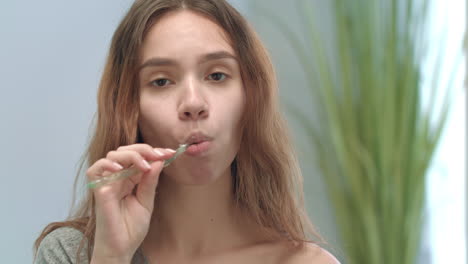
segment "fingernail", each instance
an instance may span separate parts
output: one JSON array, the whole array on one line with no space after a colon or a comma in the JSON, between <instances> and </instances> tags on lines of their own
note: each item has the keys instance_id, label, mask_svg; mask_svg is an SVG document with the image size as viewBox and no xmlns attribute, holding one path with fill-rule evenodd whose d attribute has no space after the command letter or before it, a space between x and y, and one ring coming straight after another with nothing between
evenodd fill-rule
<instances>
[{"instance_id":1,"label":"fingernail","mask_svg":"<svg viewBox=\"0 0 468 264\"><path fill-rule=\"evenodd\" d=\"M115 166L120 169L123 169L123 166L116 162L113 162L114 166Z\"/></svg>"},{"instance_id":2,"label":"fingernail","mask_svg":"<svg viewBox=\"0 0 468 264\"><path fill-rule=\"evenodd\" d=\"M161 151L155 148L154 151L154 152L160 156L164 155Z\"/></svg>"},{"instance_id":3,"label":"fingernail","mask_svg":"<svg viewBox=\"0 0 468 264\"><path fill-rule=\"evenodd\" d=\"M145 160L143 160L143 162L144 166L148 168L149 169L151 169L151 167L149 163Z\"/></svg>"},{"instance_id":4,"label":"fingernail","mask_svg":"<svg viewBox=\"0 0 468 264\"><path fill-rule=\"evenodd\" d=\"M165 149L165 150L171 153L175 153L176 151L172 149L168 148Z\"/></svg>"}]
</instances>

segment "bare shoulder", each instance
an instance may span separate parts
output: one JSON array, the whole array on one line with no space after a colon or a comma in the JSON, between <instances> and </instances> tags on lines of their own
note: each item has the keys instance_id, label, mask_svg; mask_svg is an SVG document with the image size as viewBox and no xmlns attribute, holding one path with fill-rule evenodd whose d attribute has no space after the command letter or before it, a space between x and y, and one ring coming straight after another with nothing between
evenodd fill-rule
<instances>
[{"instance_id":1,"label":"bare shoulder","mask_svg":"<svg viewBox=\"0 0 468 264\"><path fill-rule=\"evenodd\" d=\"M302 247L296 247L292 248L290 247L282 257L281 263L292 264L340 264L340 262L330 253L328 251L317 245L312 243L308 243Z\"/></svg>"}]
</instances>

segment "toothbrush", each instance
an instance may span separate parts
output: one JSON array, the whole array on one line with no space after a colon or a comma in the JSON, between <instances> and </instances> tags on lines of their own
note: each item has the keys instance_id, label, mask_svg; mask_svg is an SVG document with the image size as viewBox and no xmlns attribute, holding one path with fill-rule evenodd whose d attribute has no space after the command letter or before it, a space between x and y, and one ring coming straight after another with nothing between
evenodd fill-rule
<instances>
[{"instance_id":1,"label":"toothbrush","mask_svg":"<svg viewBox=\"0 0 468 264\"><path fill-rule=\"evenodd\" d=\"M87 187L90 189L98 188L107 184L110 183L126 178L139 172L139 170L133 167L128 168L107 176L101 178L97 180L92 181L87 184ZM173 157L164 161L164 163L163 168L164 168L170 165L180 154L184 153L189 145L190 144L181 144L176 151L176 152Z\"/></svg>"}]
</instances>

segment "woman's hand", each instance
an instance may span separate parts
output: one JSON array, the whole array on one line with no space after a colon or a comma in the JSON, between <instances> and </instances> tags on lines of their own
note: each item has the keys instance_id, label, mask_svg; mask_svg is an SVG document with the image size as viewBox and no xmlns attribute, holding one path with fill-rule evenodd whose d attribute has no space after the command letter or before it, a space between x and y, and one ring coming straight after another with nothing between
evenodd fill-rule
<instances>
[{"instance_id":1,"label":"woman's hand","mask_svg":"<svg viewBox=\"0 0 468 264\"><path fill-rule=\"evenodd\" d=\"M88 180L92 181L129 167L133 165L140 172L134 175L98 188L93 190L96 203L96 229L92 262L111 261L115 263L130 263L133 255L144 239L148 231L154 205L154 200L159 177L163 167L164 160L168 159L174 155L175 151L169 149L153 148L146 144L135 144L127 146L120 147L115 151L110 151L106 157L95 162L87 171ZM154 161L151 165L147 161Z\"/></svg>"}]
</instances>

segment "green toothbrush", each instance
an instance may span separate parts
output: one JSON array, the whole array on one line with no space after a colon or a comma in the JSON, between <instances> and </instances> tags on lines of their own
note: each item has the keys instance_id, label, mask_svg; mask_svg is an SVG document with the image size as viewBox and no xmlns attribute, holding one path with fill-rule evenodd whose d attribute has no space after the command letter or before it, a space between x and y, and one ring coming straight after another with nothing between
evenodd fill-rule
<instances>
[{"instance_id":1,"label":"green toothbrush","mask_svg":"<svg viewBox=\"0 0 468 264\"><path fill-rule=\"evenodd\" d=\"M97 180L92 181L87 184L87 187L90 189L98 188L107 184L110 183L126 178L139 172L139 170L133 167L131 167L101 178ZM181 144L176 151L176 152L173 157L164 161L164 165L163 166L164 168L170 165L180 154L184 153L189 145L190 144Z\"/></svg>"}]
</instances>

